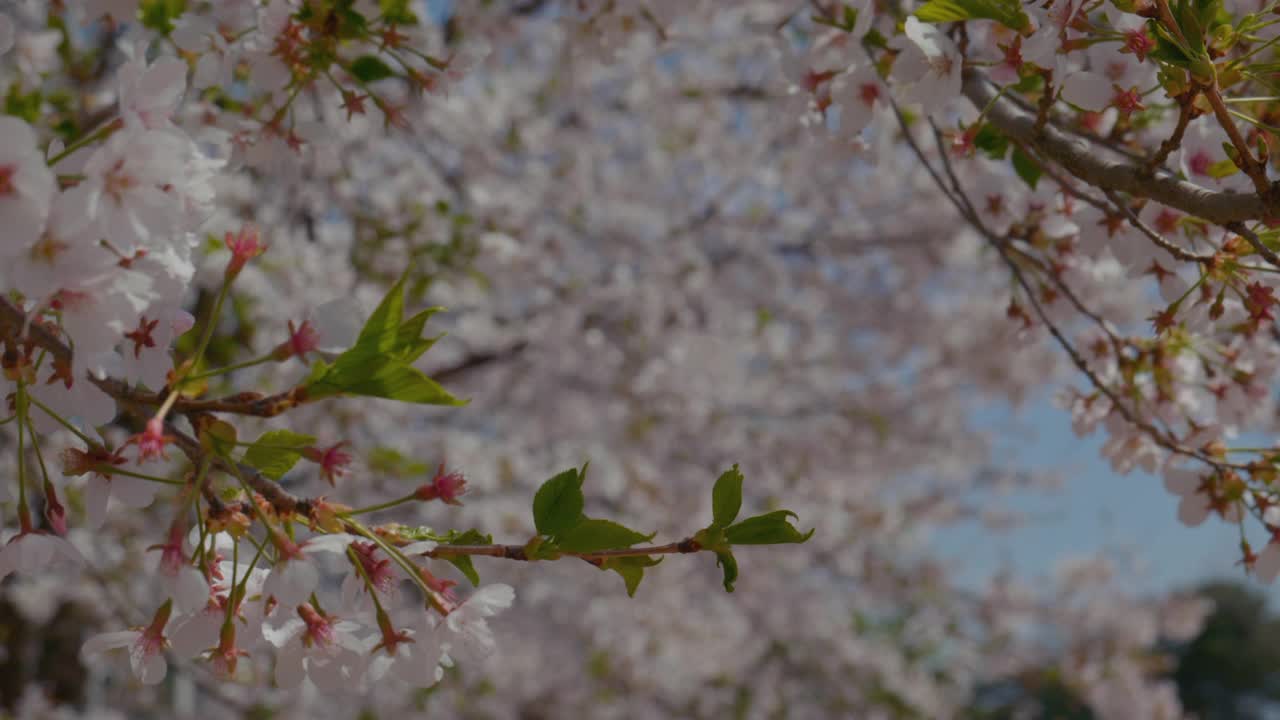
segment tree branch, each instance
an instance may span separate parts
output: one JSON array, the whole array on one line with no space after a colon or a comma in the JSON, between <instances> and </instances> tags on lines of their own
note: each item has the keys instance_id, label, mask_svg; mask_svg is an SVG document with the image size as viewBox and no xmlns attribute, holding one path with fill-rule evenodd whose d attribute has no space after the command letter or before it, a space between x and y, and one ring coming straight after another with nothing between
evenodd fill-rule
<instances>
[{"instance_id":1,"label":"tree branch","mask_svg":"<svg viewBox=\"0 0 1280 720\"><path fill-rule=\"evenodd\" d=\"M1274 201L1252 194L1210 190L1180 179L1168 170L1158 169L1152 174L1142 163L1099 142L1066 132L1051 122L1038 130L1036 126L1037 114L1017 99L1005 95L997 98L999 91L979 70L965 69L963 79L963 93L979 108L989 107L986 118L997 128L1017 142L1031 147L1087 184L1106 190L1119 191L1138 197L1150 198L1168 206L1221 225L1251 220L1260 220L1280 216L1280 209Z\"/></svg>"}]
</instances>

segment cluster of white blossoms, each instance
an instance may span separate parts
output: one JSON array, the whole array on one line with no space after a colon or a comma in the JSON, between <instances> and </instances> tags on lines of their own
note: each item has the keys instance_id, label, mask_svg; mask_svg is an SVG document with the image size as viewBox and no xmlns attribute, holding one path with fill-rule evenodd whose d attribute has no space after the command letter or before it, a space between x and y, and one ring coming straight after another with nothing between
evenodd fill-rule
<instances>
[{"instance_id":1,"label":"cluster of white blossoms","mask_svg":"<svg viewBox=\"0 0 1280 720\"><path fill-rule=\"evenodd\" d=\"M24 120L10 116L0 117L0 222L4 227L3 284L16 297L27 323L45 324L75 349L72 368L48 362L30 379L33 396L53 409L90 427L108 423L116 414L115 402L86 378L115 377L157 389L164 386L171 363L169 353L173 338L191 328L193 319L181 305L194 272L192 250L199 239L197 232L212 210L214 195L211 180L224 161L209 155L170 120L186 88L186 64L170 57L149 65L139 56L118 70L118 114L89 136L90 141L68 149L56 142L42 148L37 135ZM39 430L57 427L50 416L36 414Z\"/></svg>"},{"instance_id":2,"label":"cluster of white blossoms","mask_svg":"<svg viewBox=\"0 0 1280 720\"><path fill-rule=\"evenodd\" d=\"M88 604L113 632L89 637L82 653L99 680L130 665L146 688L99 682L121 707L159 703L195 673L216 672L200 700L257 703L301 716L404 712L458 662L431 702L445 714L830 718L833 713L957 715L981 683L1062 661L1081 696L1106 718L1180 713L1173 687L1152 670L1154 647L1191 637L1206 608L1188 599L1119 600L1091 580L1078 596L1033 598L1010 580L970 594L919 539L965 518L1000 527L1016 520L985 493L1051 479L1017 472L974 419L982 401L1032 398L1078 356L1091 387L1064 397L1078 432L1107 431L1103 453L1118 470L1165 468L1184 521L1260 519L1280 529L1275 501L1245 492L1218 451L1241 428L1270 416L1267 392L1280 346L1266 331L1270 283L1233 233L1157 202L1072 179L1011 122L1096 141L1113 161L1156 150L1177 127L1181 141L1161 159L1211 190L1250 189L1223 149L1224 131L1199 104L1180 126L1176 104L1143 114L1157 73L1145 15L1069 0L1034 6L991 0L1025 25L931 19L924 3L615 0L611 2L427 3L386 0L89 0L50 4L30 0L0 20L0 77L7 92L0 128L4 389L18 421L4 424L18 482L0 484L0 503L19 518L0 551L0 576L28 614L62 601ZM705 524L707 469L735 461L752 470L747 502L792 507L819 530L809 544L739 559L752 587L726 599L712 559L673 567L631 599L614 576L576 562L495 568L499 557L527 559L546 534L528 520L527 501L544 473L590 457L594 501L666 535ZM399 276L415 302L451 307L430 321L451 331L427 359L353 386L383 400L425 370L472 405L440 416L370 397L314 402L305 392L353 342L375 299ZM476 527L487 581L468 593L451 581L446 527ZM426 343L411 318L362 367ZM489 620L512 604L520 634L498 647ZM252 445L290 457L279 473L247 460ZM1042 650L1023 626L1054 629L1071 647ZM441 458L467 470L474 500L460 508L461 475L436 469ZM1253 558L1264 579L1280 568L1280 542ZM393 509L406 524L362 525L355 518ZM1145 322L1165 310L1165 336L1147 337ZM1166 629L1158 619L1182 606L1190 619ZM530 545L486 545L491 530ZM487 676L466 665L487 656Z\"/></svg>"},{"instance_id":3,"label":"cluster of white blossoms","mask_svg":"<svg viewBox=\"0 0 1280 720\"><path fill-rule=\"evenodd\" d=\"M178 531L160 550L159 574L171 577L170 595L145 628L106 633L89 638L81 651L89 662L105 651L126 647L133 672L143 684L161 683L167 672L166 654L208 663L221 678L235 679L240 657L274 655L274 683L281 689L294 690L310 679L310 687L328 693L362 693L375 685L399 679L407 688L432 686L456 660L479 662L495 650L495 641L486 619L510 607L515 596L512 587L501 584L484 585L462 601L451 592L451 584L422 571L439 590L427 606L412 593L401 593L392 575L401 569L378 557L376 545L343 533L327 534L296 544L281 538L282 559L269 570L235 560L242 544L252 553L253 543L236 541L223 532L206 537L218 558L201 573L188 564L190 540ZM340 556L347 582L332 582L334 573L322 574L322 556ZM424 542L400 548L407 555L430 551L436 543Z\"/></svg>"}]
</instances>

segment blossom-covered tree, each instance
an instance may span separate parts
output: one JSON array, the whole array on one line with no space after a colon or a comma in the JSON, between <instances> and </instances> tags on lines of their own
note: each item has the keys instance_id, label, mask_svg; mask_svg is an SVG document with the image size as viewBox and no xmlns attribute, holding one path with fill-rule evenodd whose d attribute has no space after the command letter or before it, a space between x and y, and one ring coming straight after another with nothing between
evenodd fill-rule
<instances>
[{"instance_id":1,"label":"blossom-covered tree","mask_svg":"<svg viewBox=\"0 0 1280 720\"><path fill-rule=\"evenodd\" d=\"M993 491L1051 481L995 455L973 410L1054 391L1079 434L1106 433L1102 452L1116 470L1162 473L1177 518L1239 525L1243 564L1268 582L1280 571L1273 376L1280 367L1273 278L1280 272L1280 192L1273 183L1276 6L1248 0L930 0L922 3L777 0L428 1L392 0L19 0L0 6L0 201L5 467L0 497L9 535L0 555L7 596L33 626L48 627L67 603L92 608L103 627L82 644L91 687L76 714L243 716L399 717L413 707L459 717L949 717L971 707L975 690L1053 663L1060 683L1099 717L1181 717L1176 688L1158 672L1161 641L1192 638L1210 606L1196 596L1134 597L1105 559L1071 560L1041 592L1012 576L967 589L924 543L932 529L964 520L1007 525ZM32 717L50 702L35 678L14 711Z\"/></svg>"}]
</instances>

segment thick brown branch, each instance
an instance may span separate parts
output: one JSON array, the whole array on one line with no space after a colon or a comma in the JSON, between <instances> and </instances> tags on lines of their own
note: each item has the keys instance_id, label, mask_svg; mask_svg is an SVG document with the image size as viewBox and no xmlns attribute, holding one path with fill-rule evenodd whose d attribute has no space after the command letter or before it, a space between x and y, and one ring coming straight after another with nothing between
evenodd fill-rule
<instances>
[{"instance_id":1,"label":"thick brown branch","mask_svg":"<svg viewBox=\"0 0 1280 720\"><path fill-rule=\"evenodd\" d=\"M1166 170L1160 169L1151 174L1142 163L1099 142L1066 132L1050 122L1038 131L1036 127L1037 114L1018 100L1005 95L996 100L999 91L979 70L966 69L963 80L963 93L979 108L989 107L986 117L992 124L1018 143L1032 147L1042 156L1053 161L1080 180L1104 190L1120 191L1138 197L1150 198L1168 206L1221 225L1280 216L1280 208L1272 201L1253 194L1209 190L1182 180Z\"/></svg>"}]
</instances>

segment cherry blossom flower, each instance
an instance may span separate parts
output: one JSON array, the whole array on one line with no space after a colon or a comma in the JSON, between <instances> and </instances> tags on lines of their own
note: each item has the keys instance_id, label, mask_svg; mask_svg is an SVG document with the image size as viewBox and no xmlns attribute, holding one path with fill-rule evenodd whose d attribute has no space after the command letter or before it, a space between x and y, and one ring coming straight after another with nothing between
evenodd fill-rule
<instances>
[{"instance_id":1,"label":"cherry blossom flower","mask_svg":"<svg viewBox=\"0 0 1280 720\"><path fill-rule=\"evenodd\" d=\"M905 40L895 42L903 54L894 62L892 78L905 85L902 94L903 101L918 103L926 114L931 115L942 110L944 106L960 94L962 61L957 49L952 41L936 26L921 22L914 16L909 16L905 23Z\"/></svg>"},{"instance_id":2,"label":"cherry blossom flower","mask_svg":"<svg viewBox=\"0 0 1280 720\"><path fill-rule=\"evenodd\" d=\"M129 648L130 663L134 674L143 684L154 685L162 681L167 673L167 663L163 654L170 644L163 631L168 623L172 605L167 601L156 613L151 623L145 629L104 633L89 638L82 647L81 656L88 662L105 651L123 647Z\"/></svg>"},{"instance_id":3,"label":"cherry blossom flower","mask_svg":"<svg viewBox=\"0 0 1280 720\"><path fill-rule=\"evenodd\" d=\"M0 550L0 580L14 572L27 574L47 571L59 564L80 567L87 563L82 554L66 539L34 530L25 530L12 537Z\"/></svg>"},{"instance_id":4,"label":"cherry blossom flower","mask_svg":"<svg viewBox=\"0 0 1280 720\"><path fill-rule=\"evenodd\" d=\"M315 686L323 691L336 692L345 685L358 680L364 671L369 648L361 636L363 628L360 624L328 615L323 615L307 602L296 607L296 614L289 614L281 624L264 626L266 640L278 649L275 670L276 683L283 689L297 688L308 676Z\"/></svg>"},{"instance_id":5,"label":"cherry blossom flower","mask_svg":"<svg viewBox=\"0 0 1280 720\"><path fill-rule=\"evenodd\" d=\"M38 149L36 135L29 125L17 117L0 116L0 222L5 228L5 237L1 252L8 258L30 247L38 238L42 230L54 196L55 185L54 178Z\"/></svg>"},{"instance_id":6,"label":"cherry blossom flower","mask_svg":"<svg viewBox=\"0 0 1280 720\"><path fill-rule=\"evenodd\" d=\"M442 463L431 481L419 487L414 493L417 500L426 501L439 500L447 504L461 506L461 502L458 498L466 492L466 479L460 471L445 472L445 467Z\"/></svg>"},{"instance_id":7,"label":"cherry blossom flower","mask_svg":"<svg viewBox=\"0 0 1280 720\"><path fill-rule=\"evenodd\" d=\"M352 461L352 455L343 449L350 444L344 441L322 449L317 447L309 447L303 450L303 456L307 459L320 465L321 474L331 486L335 486L336 480L345 476Z\"/></svg>"},{"instance_id":8,"label":"cherry blossom flower","mask_svg":"<svg viewBox=\"0 0 1280 720\"><path fill-rule=\"evenodd\" d=\"M1202 480L1199 474L1183 468L1169 468L1164 473L1164 485L1168 491L1180 497L1178 512L1179 521L1188 526L1193 527L1203 523L1211 511L1211 500L1205 492L1201 492Z\"/></svg>"},{"instance_id":9,"label":"cherry blossom flower","mask_svg":"<svg viewBox=\"0 0 1280 720\"><path fill-rule=\"evenodd\" d=\"M496 644L486 619L510 607L515 597L514 588L504 584L484 585L445 618L444 627L450 632L447 649L451 657L467 661L479 661L494 652Z\"/></svg>"},{"instance_id":10,"label":"cherry blossom flower","mask_svg":"<svg viewBox=\"0 0 1280 720\"><path fill-rule=\"evenodd\" d=\"M357 538L345 533L315 535L301 544L295 544L279 535L273 538L281 555L272 569L263 586L263 592L276 598L283 606L292 607L304 601L316 588L319 582L319 571L310 556L319 553L342 553Z\"/></svg>"},{"instance_id":11,"label":"cherry blossom flower","mask_svg":"<svg viewBox=\"0 0 1280 720\"><path fill-rule=\"evenodd\" d=\"M148 67L139 50L135 50L135 57L117 71L117 79L121 116L127 124L135 124L144 129L160 129L173 127L171 117L177 108L186 87L187 64L176 58L160 58Z\"/></svg>"}]
</instances>

